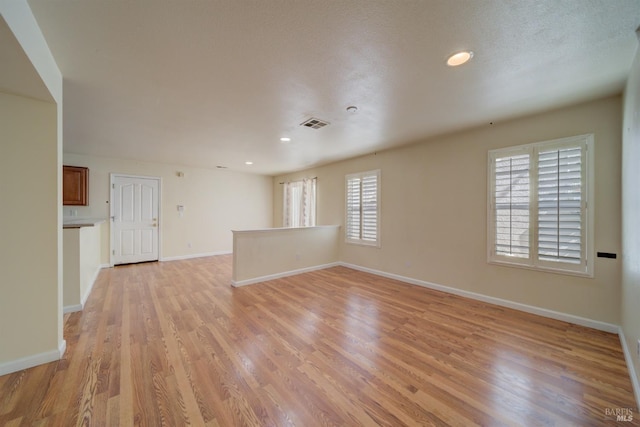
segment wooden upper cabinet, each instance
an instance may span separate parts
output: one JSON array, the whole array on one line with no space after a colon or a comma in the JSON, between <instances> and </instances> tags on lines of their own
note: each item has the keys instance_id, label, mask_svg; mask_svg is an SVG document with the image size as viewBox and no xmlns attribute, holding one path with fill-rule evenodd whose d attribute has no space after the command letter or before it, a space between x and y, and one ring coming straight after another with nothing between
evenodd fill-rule
<instances>
[{"instance_id":1,"label":"wooden upper cabinet","mask_svg":"<svg viewBox=\"0 0 640 427\"><path fill-rule=\"evenodd\" d=\"M63 166L63 205L88 206L88 183L89 169L85 167L67 166Z\"/></svg>"}]
</instances>

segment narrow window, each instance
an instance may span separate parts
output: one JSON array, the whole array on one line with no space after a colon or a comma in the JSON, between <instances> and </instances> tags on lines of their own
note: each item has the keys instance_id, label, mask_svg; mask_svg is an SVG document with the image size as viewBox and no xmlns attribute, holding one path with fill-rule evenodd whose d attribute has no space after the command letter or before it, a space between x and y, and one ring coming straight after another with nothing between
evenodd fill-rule
<instances>
[{"instance_id":1,"label":"narrow window","mask_svg":"<svg viewBox=\"0 0 640 427\"><path fill-rule=\"evenodd\" d=\"M379 196L380 170L346 175L346 241L352 243L379 246L380 242L379 235Z\"/></svg>"},{"instance_id":2,"label":"narrow window","mask_svg":"<svg viewBox=\"0 0 640 427\"><path fill-rule=\"evenodd\" d=\"M283 185L283 227L307 227L316 225L316 178L312 178L291 182L285 182Z\"/></svg>"},{"instance_id":3,"label":"narrow window","mask_svg":"<svg viewBox=\"0 0 640 427\"><path fill-rule=\"evenodd\" d=\"M529 216L530 206L530 188L529 154L520 154L495 158L495 196L494 200L496 225L495 250L498 255L522 258L528 258L530 245L529 234L530 220Z\"/></svg>"},{"instance_id":4,"label":"narrow window","mask_svg":"<svg viewBox=\"0 0 640 427\"><path fill-rule=\"evenodd\" d=\"M582 257L583 226L582 213L583 200L582 165L583 152L580 146L564 148L540 150L538 156L538 258L543 260L563 263L580 264Z\"/></svg>"}]
</instances>

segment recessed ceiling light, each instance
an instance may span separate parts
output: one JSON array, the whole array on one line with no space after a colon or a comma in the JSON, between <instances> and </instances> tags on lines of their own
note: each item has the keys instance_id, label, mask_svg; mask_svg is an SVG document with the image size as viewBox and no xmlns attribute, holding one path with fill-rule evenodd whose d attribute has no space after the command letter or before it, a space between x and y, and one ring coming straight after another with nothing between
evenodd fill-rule
<instances>
[{"instance_id":1,"label":"recessed ceiling light","mask_svg":"<svg viewBox=\"0 0 640 427\"><path fill-rule=\"evenodd\" d=\"M359 109L355 106L350 106L346 108L346 111L352 114L356 113L358 110Z\"/></svg>"},{"instance_id":2,"label":"recessed ceiling light","mask_svg":"<svg viewBox=\"0 0 640 427\"><path fill-rule=\"evenodd\" d=\"M470 60L473 56L474 55L472 51L463 51L454 54L450 56L447 60L447 65L453 67L458 66L464 64Z\"/></svg>"},{"instance_id":3,"label":"recessed ceiling light","mask_svg":"<svg viewBox=\"0 0 640 427\"><path fill-rule=\"evenodd\" d=\"M290 142L291 140L291 138L287 137L281 137L280 140L282 142Z\"/></svg>"},{"instance_id":4,"label":"recessed ceiling light","mask_svg":"<svg viewBox=\"0 0 640 427\"><path fill-rule=\"evenodd\" d=\"M247 165L251 165L254 163L251 161L246 161L245 164Z\"/></svg>"}]
</instances>

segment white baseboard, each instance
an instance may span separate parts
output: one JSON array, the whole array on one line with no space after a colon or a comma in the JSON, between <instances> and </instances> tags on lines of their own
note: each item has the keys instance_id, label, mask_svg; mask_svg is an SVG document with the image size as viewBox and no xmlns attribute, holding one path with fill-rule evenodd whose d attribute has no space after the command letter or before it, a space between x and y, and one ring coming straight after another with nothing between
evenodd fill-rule
<instances>
[{"instance_id":1,"label":"white baseboard","mask_svg":"<svg viewBox=\"0 0 640 427\"><path fill-rule=\"evenodd\" d=\"M0 376L23 370L39 365L55 361L60 360L66 350L66 341L62 340L59 344L58 349L53 350L21 358L0 364Z\"/></svg>"},{"instance_id":2,"label":"white baseboard","mask_svg":"<svg viewBox=\"0 0 640 427\"><path fill-rule=\"evenodd\" d=\"M341 265L341 263L337 262L308 267L264 276L255 278L242 280L238 281L232 281L232 287L239 287L243 286L250 285L262 282L300 274L313 271L324 269Z\"/></svg>"},{"instance_id":3,"label":"white baseboard","mask_svg":"<svg viewBox=\"0 0 640 427\"><path fill-rule=\"evenodd\" d=\"M110 268L112 267L109 263L105 263L100 265L100 269Z\"/></svg>"},{"instance_id":4,"label":"white baseboard","mask_svg":"<svg viewBox=\"0 0 640 427\"><path fill-rule=\"evenodd\" d=\"M64 339L59 342L58 351L59 355L58 360L61 359L66 351L66 339L65 341Z\"/></svg>"},{"instance_id":5,"label":"white baseboard","mask_svg":"<svg viewBox=\"0 0 640 427\"><path fill-rule=\"evenodd\" d=\"M87 300L90 295L101 270L104 268L109 268L109 264L100 264L96 269L92 277L91 282L89 286L84 295L81 296L81 303L76 305L64 306L63 309L63 313L68 313L75 312L83 310Z\"/></svg>"},{"instance_id":6,"label":"white baseboard","mask_svg":"<svg viewBox=\"0 0 640 427\"><path fill-rule=\"evenodd\" d=\"M83 304L77 304L75 305L64 306L63 309L63 313L65 314L75 312L84 310L83 309Z\"/></svg>"},{"instance_id":7,"label":"white baseboard","mask_svg":"<svg viewBox=\"0 0 640 427\"><path fill-rule=\"evenodd\" d=\"M341 262L339 264L345 267L408 283L473 299L542 316L575 324L603 331L617 334L620 326L612 324L569 314L538 307L486 295L442 285L385 272L347 263Z\"/></svg>"},{"instance_id":8,"label":"white baseboard","mask_svg":"<svg viewBox=\"0 0 640 427\"><path fill-rule=\"evenodd\" d=\"M91 282L84 295L81 296L81 305L83 309L85 307L84 306L88 298L88 297L91 293L97 279L102 268L99 264L94 273L92 277Z\"/></svg>"},{"instance_id":9,"label":"white baseboard","mask_svg":"<svg viewBox=\"0 0 640 427\"><path fill-rule=\"evenodd\" d=\"M183 260L195 258L210 257L210 256L227 255L232 254L232 251L217 251L219 252L214 252L194 254L183 255L168 257L163 257L158 260L162 262L168 261Z\"/></svg>"},{"instance_id":10,"label":"white baseboard","mask_svg":"<svg viewBox=\"0 0 640 427\"><path fill-rule=\"evenodd\" d=\"M620 327L618 332L620 339L627 366L631 380L636 400L636 410L640 412L640 384L638 380L638 376L635 370L632 354L628 347L627 343L622 327Z\"/></svg>"}]
</instances>

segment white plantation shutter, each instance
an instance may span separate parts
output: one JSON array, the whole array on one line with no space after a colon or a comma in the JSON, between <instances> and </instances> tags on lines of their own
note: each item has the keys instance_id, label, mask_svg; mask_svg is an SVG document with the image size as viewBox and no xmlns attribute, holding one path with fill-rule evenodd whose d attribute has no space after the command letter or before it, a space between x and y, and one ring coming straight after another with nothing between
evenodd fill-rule
<instances>
[{"instance_id":1,"label":"white plantation shutter","mask_svg":"<svg viewBox=\"0 0 640 427\"><path fill-rule=\"evenodd\" d=\"M378 178L377 174L364 176L361 181L362 189L362 224L361 239L366 241L373 242L377 242L378 224Z\"/></svg>"},{"instance_id":2,"label":"white plantation shutter","mask_svg":"<svg viewBox=\"0 0 640 427\"><path fill-rule=\"evenodd\" d=\"M589 257L592 252L591 244L593 233L593 222L588 210L587 198L592 197L592 151L593 135L585 135L563 139L489 151L489 190L488 235L489 261L499 263L591 276L593 272Z\"/></svg>"},{"instance_id":3,"label":"white plantation shutter","mask_svg":"<svg viewBox=\"0 0 640 427\"><path fill-rule=\"evenodd\" d=\"M524 154L498 158L495 161L494 213L495 217L495 253L499 255L525 258L529 258L530 238L529 240L530 223L530 172L529 168L530 160L529 154Z\"/></svg>"},{"instance_id":4,"label":"white plantation shutter","mask_svg":"<svg viewBox=\"0 0 640 427\"><path fill-rule=\"evenodd\" d=\"M346 238L349 240L359 240L361 236L360 232L361 230L361 181L362 181L360 177L354 177L347 180L347 193L346 210L347 214L346 223Z\"/></svg>"},{"instance_id":5,"label":"white plantation shutter","mask_svg":"<svg viewBox=\"0 0 640 427\"><path fill-rule=\"evenodd\" d=\"M538 256L541 260L579 264L582 258L582 242L583 230L582 207L582 163L583 151L581 146L560 149L542 150L538 153Z\"/></svg>"},{"instance_id":6,"label":"white plantation shutter","mask_svg":"<svg viewBox=\"0 0 640 427\"><path fill-rule=\"evenodd\" d=\"M356 174L348 175L346 179L346 240L355 243L379 245L379 179L380 175L379 171L373 171Z\"/></svg>"}]
</instances>

